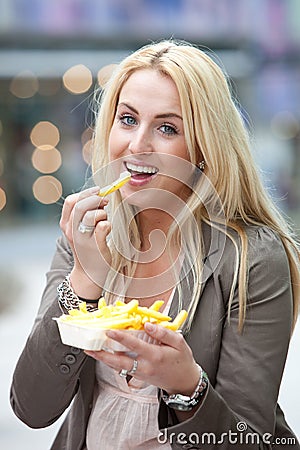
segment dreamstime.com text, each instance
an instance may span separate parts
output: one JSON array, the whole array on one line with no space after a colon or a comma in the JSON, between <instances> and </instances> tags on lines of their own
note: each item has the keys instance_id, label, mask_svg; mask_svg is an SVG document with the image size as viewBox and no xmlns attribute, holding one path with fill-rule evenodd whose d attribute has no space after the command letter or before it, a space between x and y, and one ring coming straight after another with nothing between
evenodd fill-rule
<instances>
[{"instance_id":1,"label":"dreamstime.com text","mask_svg":"<svg viewBox=\"0 0 300 450\"><path fill-rule=\"evenodd\" d=\"M275 445L287 446L296 444L296 438L292 436L288 437L278 437L274 438L270 433L265 433L261 435L255 432L247 431L248 425L244 422L237 422L236 431L230 430L228 432L224 432L219 435L212 432L204 432L200 434L195 432L188 434L182 432L180 433L176 433L172 432L168 434L166 430L161 431L157 437L158 443L163 444L169 443L170 445L175 444L182 445L186 444L201 445L218 445L226 443L233 445L242 445L255 444L259 445L261 443Z\"/></svg>"}]
</instances>

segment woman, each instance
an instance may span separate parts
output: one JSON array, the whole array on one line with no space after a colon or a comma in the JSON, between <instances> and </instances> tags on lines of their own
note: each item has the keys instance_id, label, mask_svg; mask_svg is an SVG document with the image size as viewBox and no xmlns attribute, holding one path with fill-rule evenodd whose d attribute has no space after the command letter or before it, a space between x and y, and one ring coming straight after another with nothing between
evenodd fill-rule
<instances>
[{"instance_id":1,"label":"woman","mask_svg":"<svg viewBox=\"0 0 300 450\"><path fill-rule=\"evenodd\" d=\"M288 227L264 191L251 156L247 134L240 114L232 98L224 75L220 69L205 53L190 45L171 41L164 41L143 48L128 56L118 67L104 89L95 128L93 169L96 181L101 185L109 172L118 175L125 169L131 173L131 180L118 191L104 199L99 198L97 186L67 197L60 222L63 234L59 240L36 321L14 373L11 392L12 407L19 418L33 428L49 426L71 405L70 410L51 448L71 450L185 448L271 448L287 442L295 448L300 447L276 403L292 330L296 320L299 297L299 249ZM130 353L89 352L62 345L54 318L84 298L91 307L103 293L107 301L138 298L141 305L148 306L158 299L164 300L164 311L173 316L184 306L189 312L181 334L150 323L144 324L147 333L161 344L150 344L118 330L110 331L108 336L130 348ZM56 298L58 285L60 305Z\"/></svg>"}]
</instances>

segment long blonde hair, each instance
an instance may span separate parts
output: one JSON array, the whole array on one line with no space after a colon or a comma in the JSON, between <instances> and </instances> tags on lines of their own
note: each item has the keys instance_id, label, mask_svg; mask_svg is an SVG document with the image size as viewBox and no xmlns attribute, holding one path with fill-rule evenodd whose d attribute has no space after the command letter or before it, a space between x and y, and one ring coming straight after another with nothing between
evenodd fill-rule
<instances>
[{"instance_id":1,"label":"long blonde hair","mask_svg":"<svg viewBox=\"0 0 300 450\"><path fill-rule=\"evenodd\" d=\"M192 268L193 283L189 319L190 327L201 291L202 256L203 252L199 237L201 233L201 221L209 222L211 226L218 227L222 223L236 231L240 239L240 245L228 234L236 247L237 263L229 303L229 310L236 282L239 288L239 327L241 331L245 318L247 299L247 237L242 224L266 225L276 232L281 238L289 260L294 303L294 323L296 322L300 294L299 247L287 223L281 215L268 195L263 186L251 154L248 133L240 113L231 93L226 75L207 53L187 43L167 40L145 46L125 58L118 66L101 94L99 111L95 127L93 165L94 172L108 164L108 144L110 132L114 119L120 92L124 84L135 70L154 69L172 78L177 87L181 103L185 136L191 163L195 164L199 163L201 154L206 163L205 174L220 199L223 209L223 219L215 218L212 222L206 212L202 199L192 194L187 201L187 205L199 227L195 236L194 222L185 223L185 231L189 236L185 256L190 259L188 266ZM130 208L124 204L121 221L127 221L130 238L135 246L139 247L139 234L136 222L127 218ZM116 254L113 260L115 273L124 269L129 276L133 276L135 267L130 261L126 261ZM115 226L117 246L126 245L122 231L126 226ZM117 192L114 199L114 209L120 206L121 198ZM169 242L173 239L177 239L175 228L170 227Z\"/></svg>"}]
</instances>

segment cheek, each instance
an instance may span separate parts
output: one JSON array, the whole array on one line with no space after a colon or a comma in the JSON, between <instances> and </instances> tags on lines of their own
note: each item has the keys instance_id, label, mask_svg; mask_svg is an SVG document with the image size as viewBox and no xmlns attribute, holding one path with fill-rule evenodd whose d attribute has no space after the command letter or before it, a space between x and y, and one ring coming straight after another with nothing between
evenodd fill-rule
<instances>
[{"instance_id":1,"label":"cheek","mask_svg":"<svg viewBox=\"0 0 300 450\"><path fill-rule=\"evenodd\" d=\"M178 156L183 159L187 161L190 161L190 158L187 146L185 141L184 138L179 146L178 144L177 151L177 156Z\"/></svg>"},{"instance_id":2,"label":"cheek","mask_svg":"<svg viewBox=\"0 0 300 450\"><path fill-rule=\"evenodd\" d=\"M109 154L109 158L110 160L114 160L118 158L122 153L124 147L124 143L122 141L120 134L115 130L114 126L113 126L110 133L108 144L109 146L108 150Z\"/></svg>"},{"instance_id":3,"label":"cheek","mask_svg":"<svg viewBox=\"0 0 300 450\"><path fill-rule=\"evenodd\" d=\"M163 154L164 153L169 154L175 157L177 157L183 160L190 161L190 159L187 146L184 138L182 138L182 139L171 142L161 150Z\"/></svg>"},{"instance_id":4,"label":"cheek","mask_svg":"<svg viewBox=\"0 0 300 450\"><path fill-rule=\"evenodd\" d=\"M113 160L116 159L116 146L114 134L110 133L108 144L108 146L109 160Z\"/></svg>"}]
</instances>

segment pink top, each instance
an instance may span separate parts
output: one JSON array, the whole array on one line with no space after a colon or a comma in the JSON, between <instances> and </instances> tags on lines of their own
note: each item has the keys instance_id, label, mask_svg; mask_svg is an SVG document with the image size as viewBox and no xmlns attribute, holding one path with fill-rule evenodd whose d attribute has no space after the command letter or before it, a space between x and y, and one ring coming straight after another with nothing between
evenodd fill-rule
<instances>
[{"instance_id":1,"label":"pink top","mask_svg":"<svg viewBox=\"0 0 300 450\"><path fill-rule=\"evenodd\" d=\"M119 376L118 372L101 362L96 361L96 383L94 393L94 402L87 429L87 450L170 450L171 446L167 443L159 442L158 413L159 404L157 394L157 387L145 384L145 383L132 377L129 382L124 378ZM174 292L173 291L163 313L168 313Z\"/></svg>"}]
</instances>

